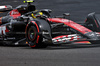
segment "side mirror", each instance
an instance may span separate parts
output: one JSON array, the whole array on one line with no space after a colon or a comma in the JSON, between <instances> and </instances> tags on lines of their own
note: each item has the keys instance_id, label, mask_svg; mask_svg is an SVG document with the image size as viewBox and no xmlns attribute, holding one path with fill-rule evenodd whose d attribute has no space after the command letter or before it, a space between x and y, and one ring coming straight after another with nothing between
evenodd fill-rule
<instances>
[{"instance_id":1,"label":"side mirror","mask_svg":"<svg viewBox=\"0 0 100 66\"><path fill-rule=\"evenodd\" d=\"M70 16L70 13L65 13L62 15L66 16Z\"/></svg>"},{"instance_id":2,"label":"side mirror","mask_svg":"<svg viewBox=\"0 0 100 66\"><path fill-rule=\"evenodd\" d=\"M40 10L42 12L44 11L50 13L53 11L50 9L44 9Z\"/></svg>"},{"instance_id":3,"label":"side mirror","mask_svg":"<svg viewBox=\"0 0 100 66\"><path fill-rule=\"evenodd\" d=\"M70 21L70 13L64 13L63 15L65 19L66 17L67 16Z\"/></svg>"},{"instance_id":4,"label":"side mirror","mask_svg":"<svg viewBox=\"0 0 100 66\"><path fill-rule=\"evenodd\" d=\"M44 9L40 10L40 12L44 12L42 13L49 17L52 16L49 14L53 11L49 9Z\"/></svg>"},{"instance_id":5,"label":"side mirror","mask_svg":"<svg viewBox=\"0 0 100 66\"><path fill-rule=\"evenodd\" d=\"M13 9L11 5L3 5L5 6L0 6L0 12L4 12L9 11Z\"/></svg>"}]
</instances>

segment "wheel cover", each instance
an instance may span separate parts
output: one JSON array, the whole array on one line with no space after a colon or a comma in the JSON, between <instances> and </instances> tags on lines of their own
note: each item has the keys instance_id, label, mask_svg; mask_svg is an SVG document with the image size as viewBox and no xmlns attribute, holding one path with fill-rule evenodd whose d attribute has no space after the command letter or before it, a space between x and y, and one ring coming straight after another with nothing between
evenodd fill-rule
<instances>
[{"instance_id":1,"label":"wheel cover","mask_svg":"<svg viewBox=\"0 0 100 66\"><path fill-rule=\"evenodd\" d=\"M28 37L30 41L34 41L36 37L36 30L34 29L29 29L28 36Z\"/></svg>"}]
</instances>

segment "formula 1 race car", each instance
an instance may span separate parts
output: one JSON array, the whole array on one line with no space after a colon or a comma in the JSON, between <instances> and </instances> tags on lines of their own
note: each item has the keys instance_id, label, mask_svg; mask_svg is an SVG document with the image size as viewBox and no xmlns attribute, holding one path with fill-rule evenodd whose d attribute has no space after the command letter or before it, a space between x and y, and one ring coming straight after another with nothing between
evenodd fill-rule
<instances>
[{"instance_id":1,"label":"formula 1 race car","mask_svg":"<svg viewBox=\"0 0 100 66\"><path fill-rule=\"evenodd\" d=\"M98 19L96 17L94 13L90 13L87 18L85 22L86 23L80 24L76 23L73 21L69 19L67 19L65 18L71 15L68 13L64 13L63 16L61 16L51 17L50 14L51 10L49 9L36 10L35 6L30 4L30 3L34 1L32 0L28 1L23 1L29 4L27 5L21 5L17 7L14 9L12 9L12 6L8 5L4 6L0 6L0 12L10 11L9 12L6 16L0 18L0 41L3 42L8 45L17 45L25 41L25 43L29 45L31 47L47 47L49 45L54 44L52 45L68 44L74 42L84 41L88 41L94 44L99 43L100 41L100 23Z\"/></svg>"}]
</instances>

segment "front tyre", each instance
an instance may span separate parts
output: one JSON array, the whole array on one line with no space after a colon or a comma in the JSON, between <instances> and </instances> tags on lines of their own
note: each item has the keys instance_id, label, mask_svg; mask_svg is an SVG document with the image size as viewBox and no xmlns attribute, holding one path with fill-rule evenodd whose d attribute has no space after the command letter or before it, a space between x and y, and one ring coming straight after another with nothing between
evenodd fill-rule
<instances>
[{"instance_id":1,"label":"front tyre","mask_svg":"<svg viewBox=\"0 0 100 66\"><path fill-rule=\"evenodd\" d=\"M27 37L28 45L32 48L46 48L47 46L48 45L44 45L42 42L43 39L42 36L38 35L38 32L36 27L35 26L31 26L31 28L30 26L27 32Z\"/></svg>"}]
</instances>

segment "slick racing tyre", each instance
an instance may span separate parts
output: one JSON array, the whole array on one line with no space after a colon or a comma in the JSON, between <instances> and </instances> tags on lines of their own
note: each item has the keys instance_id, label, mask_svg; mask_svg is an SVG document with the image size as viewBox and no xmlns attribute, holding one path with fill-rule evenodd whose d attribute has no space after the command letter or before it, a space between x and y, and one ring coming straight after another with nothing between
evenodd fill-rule
<instances>
[{"instance_id":1,"label":"slick racing tyre","mask_svg":"<svg viewBox=\"0 0 100 66\"><path fill-rule=\"evenodd\" d=\"M28 45L32 48L46 48L47 46L48 45L44 45L42 42L42 40L43 40L41 36L39 35L38 34L37 28L35 26L31 26L31 28L30 26L27 33L27 37Z\"/></svg>"}]
</instances>

